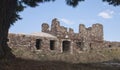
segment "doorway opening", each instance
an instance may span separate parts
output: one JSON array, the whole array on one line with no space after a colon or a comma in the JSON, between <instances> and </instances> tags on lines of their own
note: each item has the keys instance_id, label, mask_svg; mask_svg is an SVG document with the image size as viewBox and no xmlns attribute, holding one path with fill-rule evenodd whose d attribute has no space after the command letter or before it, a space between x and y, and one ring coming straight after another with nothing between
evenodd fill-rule
<instances>
[{"instance_id":1,"label":"doorway opening","mask_svg":"<svg viewBox=\"0 0 120 70\"><path fill-rule=\"evenodd\" d=\"M113 46L109 45L107 46L110 48Z\"/></svg>"},{"instance_id":2,"label":"doorway opening","mask_svg":"<svg viewBox=\"0 0 120 70\"><path fill-rule=\"evenodd\" d=\"M67 52L70 51L71 42L69 41L63 41L62 46L62 48L63 52Z\"/></svg>"}]
</instances>

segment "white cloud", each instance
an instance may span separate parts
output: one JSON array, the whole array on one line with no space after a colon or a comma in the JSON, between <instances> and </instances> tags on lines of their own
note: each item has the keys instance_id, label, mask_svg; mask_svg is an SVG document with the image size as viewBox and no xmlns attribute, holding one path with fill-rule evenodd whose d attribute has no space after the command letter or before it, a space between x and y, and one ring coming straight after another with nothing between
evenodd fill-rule
<instances>
[{"instance_id":1,"label":"white cloud","mask_svg":"<svg viewBox=\"0 0 120 70\"><path fill-rule=\"evenodd\" d=\"M97 15L103 18L108 19L113 17L114 11L110 10L106 10L101 12Z\"/></svg>"},{"instance_id":2,"label":"white cloud","mask_svg":"<svg viewBox=\"0 0 120 70\"><path fill-rule=\"evenodd\" d=\"M74 22L70 20L63 18L59 18L60 20L61 21L66 24L74 24Z\"/></svg>"}]
</instances>

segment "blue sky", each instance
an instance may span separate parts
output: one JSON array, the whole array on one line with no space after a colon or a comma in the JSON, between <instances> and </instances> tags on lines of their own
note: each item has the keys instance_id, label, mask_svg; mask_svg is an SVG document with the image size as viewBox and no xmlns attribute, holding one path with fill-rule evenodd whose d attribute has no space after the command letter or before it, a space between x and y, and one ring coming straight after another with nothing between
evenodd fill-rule
<instances>
[{"instance_id":1,"label":"blue sky","mask_svg":"<svg viewBox=\"0 0 120 70\"><path fill-rule=\"evenodd\" d=\"M29 7L27 8L22 12L20 14L23 19L18 21L12 26L11 27L9 31L11 33L25 33L27 34L35 32L41 32L41 24L45 22L49 24L50 25L53 18L58 18L62 26L73 28L75 32L79 32L78 31L79 24L83 24L87 26L86 27L92 26L92 24L99 23L103 24L104 28L104 40L115 41L120 41L120 10L120 6L116 7L109 5L106 3L102 2L102 0L85 0L85 2L80 2L78 6L74 8L65 4L65 0L56 0L55 2L51 2L40 4L41 5L35 8L31 8Z\"/></svg>"}]
</instances>

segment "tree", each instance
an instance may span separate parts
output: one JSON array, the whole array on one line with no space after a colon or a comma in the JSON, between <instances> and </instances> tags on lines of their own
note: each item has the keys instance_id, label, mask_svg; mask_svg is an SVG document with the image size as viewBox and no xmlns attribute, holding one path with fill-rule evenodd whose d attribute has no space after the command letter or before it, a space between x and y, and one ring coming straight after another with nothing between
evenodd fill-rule
<instances>
[{"instance_id":1,"label":"tree","mask_svg":"<svg viewBox=\"0 0 120 70\"><path fill-rule=\"evenodd\" d=\"M9 56L10 52L11 54L10 49L7 44L8 38L7 39L9 29L11 25L13 25L15 21L16 21L21 19L19 15L19 12L23 11L26 7L31 6L29 7L34 7L38 6L38 3L42 3L52 1L56 1L54 0L0 0L0 57L7 56ZM78 2L85 1L83 0L65 0L67 5L69 5L75 7L80 3ZM104 0L102 1L107 2L111 5L117 6L120 5L120 0Z\"/></svg>"},{"instance_id":2,"label":"tree","mask_svg":"<svg viewBox=\"0 0 120 70\"><path fill-rule=\"evenodd\" d=\"M110 4L108 5L119 6L120 4L120 0L103 0L103 2L108 2Z\"/></svg>"},{"instance_id":3,"label":"tree","mask_svg":"<svg viewBox=\"0 0 120 70\"><path fill-rule=\"evenodd\" d=\"M81 1L86 1L84 0L66 0L66 3L71 6L76 7L79 3ZM120 0L101 0L104 2L108 2L110 4L108 5L119 6L120 4Z\"/></svg>"},{"instance_id":4,"label":"tree","mask_svg":"<svg viewBox=\"0 0 120 70\"><path fill-rule=\"evenodd\" d=\"M8 56L9 58L9 54L11 57L12 53L11 54L10 49L7 44L8 38L7 39L9 29L11 25L13 25L14 22L20 19L21 19L19 15L17 14L25 9L23 8L26 8L26 6L34 7L38 5L38 3L41 3L51 1L49 0L0 0L0 56L1 58L6 57Z\"/></svg>"}]
</instances>

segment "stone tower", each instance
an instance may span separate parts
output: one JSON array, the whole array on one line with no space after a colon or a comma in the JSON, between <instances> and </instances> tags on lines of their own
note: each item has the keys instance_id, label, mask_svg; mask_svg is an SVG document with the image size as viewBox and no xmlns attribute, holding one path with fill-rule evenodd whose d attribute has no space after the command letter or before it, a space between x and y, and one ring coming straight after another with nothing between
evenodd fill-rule
<instances>
[{"instance_id":1,"label":"stone tower","mask_svg":"<svg viewBox=\"0 0 120 70\"><path fill-rule=\"evenodd\" d=\"M56 36L57 34L58 31L59 33L60 23L59 22L56 18L52 20L51 29L51 33Z\"/></svg>"},{"instance_id":2,"label":"stone tower","mask_svg":"<svg viewBox=\"0 0 120 70\"><path fill-rule=\"evenodd\" d=\"M99 41L103 41L103 26L100 24L93 24L92 27L92 31L91 34L92 32L91 36L93 37L93 40Z\"/></svg>"}]
</instances>

